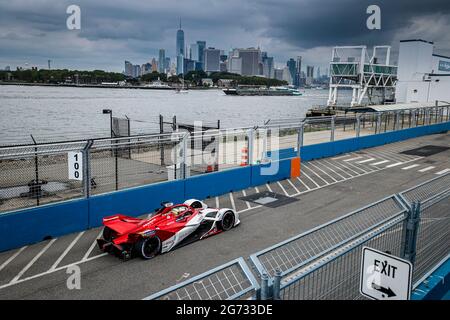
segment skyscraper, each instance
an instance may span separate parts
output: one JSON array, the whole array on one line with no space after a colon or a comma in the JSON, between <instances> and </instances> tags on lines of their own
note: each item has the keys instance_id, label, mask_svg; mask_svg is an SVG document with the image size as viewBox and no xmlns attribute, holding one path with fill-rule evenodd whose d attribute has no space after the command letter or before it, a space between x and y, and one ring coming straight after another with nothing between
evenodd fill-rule
<instances>
[{"instance_id":1,"label":"skyscraper","mask_svg":"<svg viewBox=\"0 0 450 320\"><path fill-rule=\"evenodd\" d=\"M218 49L212 48L208 48L204 50L204 71L209 72L216 72L220 71L220 50Z\"/></svg>"},{"instance_id":2,"label":"skyscraper","mask_svg":"<svg viewBox=\"0 0 450 320\"><path fill-rule=\"evenodd\" d=\"M314 67L312 66L307 66L306 83L307 85L311 85L313 83L314 75Z\"/></svg>"},{"instance_id":3,"label":"skyscraper","mask_svg":"<svg viewBox=\"0 0 450 320\"><path fill-rule=\"evenodd\" d=\"M242 65L241 74L244 75L254 76L255 75L259 75L260 73L261 52L260 49L253 48L249 48L247 49L237 49L238 51L238 55L242 60Z\"/></svg>"},{"instance_id":4,"label":"skyscraper","mask_svg":"<svg viewBox=\"0 0 450 320\"><path fill-rule=\"evenodd\" d=\"M124 72L125 70L125 75L131 77L133 76L133 66L131 62L127 61L125 61L125 67Z\"/></svg>"},{"instance_id":5,"label":"skyscraper","mask_svg":"<svg viewBox=\"0 0 450 320\"><path fill-rule=\"evenodd\" d=\"M195 43L190 45L190 59L198 62L199 60L199 47L197 43Z\"/></svg>"},{"instance_id":6,"label":"skyscraper","mask_svg":"<svg viewBox=\"0 0 450 320\"><path fill-rule=\"evenodd\" d=\"M152 67L151 70L153 72L158 71L158 64L155 58L153 58L151 62Z\"/></svg>"},{"instance_id":7,"label":"skyscraper","mask_svg":"<svg viewBox=\"0 0 450 320\"><path fill-rule=\"evenodd\" d=\"M273 57L269 57L267 56L267 52L262 52L262 62L263 70L262 74L267 78L273 78L274 76L274 64Z\"/></svg>"},{"instance_id":8,"label":"skyscraper","mask_svg":"<svg viewBox=\"0 0 450 320\"><path fill-rule=\"evenodd\" d=\"M204 51L206 47L206 41L197 41L198 55L198 61L199 63L200 61L202 70L204 70Z\"/></svg>"},{"instance_id":9,"label":"skyscraper","mask_svg":"<svg viewBox=\"0 0 450 320\"><path fill-rule=\"evenodd\" d=\"M298 56L296 62L296 72L295 77L293 82L294 86L299 87L301 84L301 73L302 61L302 57L300 56Z\"/></svg>"},{"instance_id":10,"label":"skyscraper","mask_svg":"<svg viewBox=\"0 0 450 320\"><path fill-rule=\"evenodd\" d=\"M179 28L177 31L176 40L176 47L177 67L177 74L183 74L184 56L184 45L185 47L184 38L184 31L180 28L182 28L181 23L181 18Z\"/></svg>"},{"instance_id":11,"label":"skyscraper","mask_svg":"<svg viewBox=\"0 0 450 320\"><path fill-rule=\"evenodd\" d=\"M166 68L165 67L165 51L164 49L160 49L159 52L158 69L159 74L160 73L164 73Z\"/></svg>"},{"instance_id":12,"label":"skyscraper","mask_svg":"<svg viewBox=\"0 0 450 320\"><path fill-rule=\"evenodd\" d=\"M296 70L296 61L292 58L291 58L287 61L286 65L290 73L290 78L292 84L295 78ZM283 76L286 78L286 75Z\"/></svg>"},{"instance_id":13,"label":"skyscraper","mask_svg":"<svg viewBox=\"0 0 450 320\"><path fill-rule=\"evenodd\" d=\"M179 28L177 31L176 40L176 54L177 56L181 54L182 55L184 56L184 45L185 47L184 38L184 31L180 28L182 28L181 23L181 18Z\"/></svg>"}]
</instances>

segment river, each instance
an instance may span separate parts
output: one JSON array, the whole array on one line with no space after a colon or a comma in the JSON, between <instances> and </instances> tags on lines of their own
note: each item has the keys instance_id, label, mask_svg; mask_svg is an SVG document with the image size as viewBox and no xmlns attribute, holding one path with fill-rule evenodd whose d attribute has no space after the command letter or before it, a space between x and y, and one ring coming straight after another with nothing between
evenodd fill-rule
<instances>
[{"instance_id":1,"label":"river","mask_svg":"<svg viewBox=\"0 0 450 320\"><path fill-rule=\"evenodd\" d=\"M220 90L191 90L186 94L178 94L172 91L154 90L124 89L89 88L0 85L0 145L31 143L31 133L38 142L104 137L110 134L110 123L109 116L101 113L104 108L111 109L115 117L130 117L131 134L159 132L159 115L162 114L168 121L175 114L178 122L191 123L196 120L215 122L220 119L222 128L260 125L269 119L302 117L311 106L325 104L328 96L328 90L303 89L303 96L269 97L259 96L255 97L227 96Z\"/></svg>"}]
</instances>

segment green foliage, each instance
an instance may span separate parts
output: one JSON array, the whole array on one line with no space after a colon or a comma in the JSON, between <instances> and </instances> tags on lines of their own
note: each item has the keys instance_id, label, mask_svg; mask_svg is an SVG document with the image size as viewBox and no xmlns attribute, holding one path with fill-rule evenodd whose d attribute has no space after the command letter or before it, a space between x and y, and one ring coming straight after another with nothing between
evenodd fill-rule
<instances>
[{"instance_id":1,"label":"green foliage","mask_svg":"<svg viewBox=\"0 0 450 320\"><path fill-rule=\"evenodd\" d=\"M163 73L159 73L156 71L154 71L151 73L146 74L141 77L141 81L150 82L158 80L159 77L160 81L167 81L167 75Z\"/></svg>"},{"instance_id":2,"label":"green foliage","mask_svg":"<svg viewBox=\"0 0 450 320\"><path fill-rule=\"evenodd\" d=\"M121 73L107 72L101 70L85 71L62 69L57 69L53 70L43 69L38 70L34 69L32 70L18 70L10 72L12 76L11 80L20 82L47 83L62 83L67 81L75 83L77 78L79 83L84 84L98 84L104 82L117 82L125 80L125 76ZM8 72L2 71L0 74L0 79L5 79Z\"/></svg>"}]
</instances>

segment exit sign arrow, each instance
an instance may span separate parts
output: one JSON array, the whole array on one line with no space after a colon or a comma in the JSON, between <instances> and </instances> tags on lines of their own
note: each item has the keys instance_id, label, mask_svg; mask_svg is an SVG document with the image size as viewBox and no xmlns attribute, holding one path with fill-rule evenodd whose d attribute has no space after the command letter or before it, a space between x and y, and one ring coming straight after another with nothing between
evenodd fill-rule
<instances>
[{"instance_id":1,"label":"exit sign arrow","mask_svg":"<svg viewBox=\"0 0 450 320\"><path fill-rule=\"evenodd\" d=\"M387 288L380 286L379 286L374 283L372 283L372 288L382 293L387 295L388 297L392 297L396 296L396 295L393 290L389 287Z\"/></svg>"}]
</instances>

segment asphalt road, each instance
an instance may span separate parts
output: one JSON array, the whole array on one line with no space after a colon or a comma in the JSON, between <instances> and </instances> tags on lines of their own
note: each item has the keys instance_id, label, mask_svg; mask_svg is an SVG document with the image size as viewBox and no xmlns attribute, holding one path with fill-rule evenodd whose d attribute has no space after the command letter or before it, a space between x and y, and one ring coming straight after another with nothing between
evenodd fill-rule
<instances>
[{"instance_id":1,"label":"asphalt road","mask_svg":"<svg viewBox=\"0 0 450 320\"><path fill-rule=\"evenodd\" d=\"M302 164L302 175L300 179L287 180L207 200L210 205L236 208L240 213L241 225L235 229L195 243L147 261L138 258L125 262L115 257L103 254L93 245L100 232L99 228L39 243L11 251L0 253L0 299L140 299L238 257L243 257L248 260L249 255L356 209L450 171L450 150L426 157L406 155L400 152L426 145L450 146L450 133L419 138L327 159L313 161ZM241 201L240 197L266 190L294 197L299 200L274 209ZM68 290L66 283L68 278L67 267L75 264L81 268L81 289Z\"/></svg>"}]
</instances>

